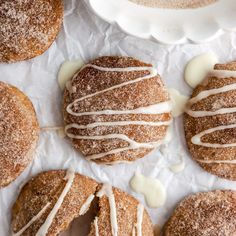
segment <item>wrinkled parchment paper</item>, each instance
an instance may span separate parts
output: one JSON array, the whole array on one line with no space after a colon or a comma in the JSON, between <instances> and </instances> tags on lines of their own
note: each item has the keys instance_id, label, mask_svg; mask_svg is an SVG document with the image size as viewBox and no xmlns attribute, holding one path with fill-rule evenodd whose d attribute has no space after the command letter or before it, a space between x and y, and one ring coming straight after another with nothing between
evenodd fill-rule
<instances>
[{"instance_id":1,"label":"wrinkled parchment paper","mask_svg":"<svg viewBox=\"0 0 236 236\"><path fill-rule=\"evenodd\" d=\"M221 62L236 60L236 33L228 33L209 43L198 45L167 46L129 36L121 32L117 26L112 26L95 16L90 10L85 0L65 0L65 17L62 29L56 41L46 53L32 60L8 65L0 63L0 80L16 86L26 93L34 104L41 127L62 125L61 101L62 93L57 82L57 75L60 65L66 60L71 60L81 58L85 61L104 55L127 55L139 58L155 65L168 87L173 87L179 90L182 94L191 95L191 90L183 79L183 72L186 64L193 56L210 51L217 54ZM67 168L72 165L76 167L76 171L102 182L108 182L128 192L138 198L145 206L145 201L142 195L136 194L129 188L129 181L137 169L147 176L158 178L165 185L167 192L167 200L165 205L158 209L148 209L154 224L163 225L178 202L184 197L192 193L217 189L236 189L236 183L221 179L209 174L201 169L190 157L187 151L183 134L182 117L176 119L172 127L174 137L170 145L170 153L166 158L157 150L148 156L130 165L126 164L110 167L97 165L86 161L73 149L68 140L59 137L57 133L52 131L41 132L40 139L34 161L18 179L6 188L0 190L0 236L9 236L10 230L11 208L22 186L33 176L45 170ZM179 161L180 156L176 150L180 150L186 165L185 170L178 174L172 173L167 167ZM80 235L76 226L76 230L72 230L66 235Z\"/></svg>"}]
</instances>

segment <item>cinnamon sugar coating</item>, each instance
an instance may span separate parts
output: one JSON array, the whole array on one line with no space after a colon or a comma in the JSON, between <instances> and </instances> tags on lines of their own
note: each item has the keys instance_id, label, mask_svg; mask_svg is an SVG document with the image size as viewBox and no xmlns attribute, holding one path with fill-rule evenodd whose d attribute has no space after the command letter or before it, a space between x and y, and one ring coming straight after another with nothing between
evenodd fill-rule
<instances>
[{"instance_id":1,"label":"cinnamon sugar coating","mask_svg":"<svg viewBox=\"0 0 236 236\"><path fill-rule=\"evenodd\" d=\"M142 77L150 75L150 71L146 70L111 72L101 71L92 67L85 67L74 76L71 82L71 91L66 89L64 95L64 102L63 109L65 125L76 124L85 126L92 123L129 121L140 122L150 122L171 121L171 116L170 112L158 114L96 114L77 116L69 114L66 110L69 104L80 98L112 87ZM169 95L159 75L156 75L151 78L143 80L101 93L95 96L83 100L77 103L73 109L77 112L90 112L108 110L128 111L164 102L169 101ZM68 131L74 135L87 136L99 136L121 134L138 143L161 142L165 137L168 125L155 126L135 124L118 125L112 124L108 126L99 126L91 128L79 129L72 128ZM129 143L124 140L116 138L105 138L101 140L71 138L74 147L80 151L86 157L98 154L110 152L116 149L125 148L129 147ZM110 57L101 57L88 63L90 64L108 68L147 67L153 66L130 57L120 57L112 56ZM91 160L100 163L109 163L127 161L133 161L143 157L153 150L153 148L138 148L105 155L97 159Z\"/></svg>"},{"instance_id":2,"label":"cinnamon sugar coating","mask_svg":"<svg viewBox=\"0 0 236 236\"><path fill-rule=\"evenodd\" d=\"M232 236L236 234L236 192L229 190L218 190L212 192L200 193L190 196L186 198L179 204L167 223L164 228L164 236L228 236Z\"/></svg>"},{"instance_id":3,"label":"cinnamon sugar coating","mask_svg":"<svg viewBox=\"0 0 236 236\"><path fill-rule=\"evenodd\" d=\"M36 234L39 229L44 223L46 219L59 197L65 187L67 181L65 179L66 171L60 170L42 172L32 179L24 186L13 207L12 214L12 229L15 234L20 230L34 217L38 214L43 207L49 203L51 203L49 207L40 218L35 221L21 236L31 236ZM81 208L88 198L89 196L94 195L100 190L102 185L89 178L76 173L71 187L57 213L48 231L47 236L55 236L64 231L68 228L73 219L79 217ZM132 230L137 221L137 207L139 203L136 199L118 189L114 188L113 189L115 200L119 234L117 235L128 236L132 235ZM98 217L98 227L100 236L107 236L112 235L111 231L110 210L108 197L105 195L99 199L99 206L96 213ZM153 236L153 229L151 220L146 211L144 209L142 228L142 236ZM94 224L92 224L90 236L95 235Z\"/></svg>"},{"instance_id":4,"label":"cinnamon sugar coating","mask_svg":"<svg viewBox=\"0 0 236 236\"><path fill-rule=\"evenodd\" d=\"M55 39L60 29L63 17L63 5L62 0L1 0L0 3L0 62L15 62L29 59L40 55L48 49Z\"/></svg>"},{"instance_id":5,"label":"cinnamon sugar coating","mask_svg":"<svg viewBox=\"0 0 236 236\"><path fill-rule=\"evenodd\" d=\"M220 126L225 126L233 124L236 124L236 113L228 113L226 114L221 114L212 116L196 117L192 117L186 113L184 119L185 133L188 147L193 158L197 161L199 165L207 171L220 177L236 181L236 147L207 147L195 145L191 142L191 138L195 135L205 130ZM192 106L192 109L196 111L215 111L224 108L231 108L236 107L236 89L222 93L212 95L198 102ZM236 143L236 128L228 128L204 135L200 140L206 143L210 143L231 144ZM194 97L203 91L217 88L236 83L236 77L222 78L212 76L195 88L191 97ZM215 67L216 70L229 70L236 71L236 62L226 64L217 64ZM209 161L212 163L204 163L201 161ZM220 161L223 163L214 163L214 161Z\"/></svg>"},{"instance_id":6,"label":"cinnamon sugar coating","mask_svg":"<svg viewBox=\"0 0 236 236\"><path fill-rule=\"evenodd\" d=\"M116 202L117 219L118 227L118 235L127 236L131 236L137 221L137 208L139 203L136 199L124 192L117 188L113 188L113 192ZM99 201L99 206L98 219L97 223L99 231L99 236L112 236L112 233L110 219L110 214L108 214L110 211L109 200L107 196L103 196ZM146 210L145 209L143 214L142 229L142 236L154 236L153 227L151 220ZM90 230L89 236L96 236L94 223L92 223L91 232ZM135 228L135 230L137 236L137 231Z\"/></svg>"},{"instance_id":7,"label":"cinnamon sugar coating","mask_svg":"<svg viewBox=\"0 0 236 236\"><path fill-rule=\"evenodd\" d=\"M6 186L16 179L24 170L30 163L33 157L33 153L34 153L39 136L39 127L34 108L32 104L28 98L20 91L16 88L10 85L0 82L0 188Z\"/></svg>"}]
</instances>

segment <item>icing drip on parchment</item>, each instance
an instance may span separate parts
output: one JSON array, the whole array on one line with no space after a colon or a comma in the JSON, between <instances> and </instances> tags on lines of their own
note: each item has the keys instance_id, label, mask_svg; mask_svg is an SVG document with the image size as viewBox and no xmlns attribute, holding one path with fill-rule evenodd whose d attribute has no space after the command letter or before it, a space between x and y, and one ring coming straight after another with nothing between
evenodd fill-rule
<instances>
[{"instance_id":1,"label":"icing drip on parchment","mask_svg":"<svg viewBox=\"0 0 236 236\"><path fill-rule=\"evenodd\" d=\"M83 61L80 59L76 59L78 60L66 61L62 64L58 73L58 83L62 91L63 90L64 90L66 84L73 76L83 65Z\"/></svg>"},{"instance_id":2,"label":"icing drip on parchment","mask_svg":"<svg viewBox=\"0 0 236 236\"><path fill-rule=\"evenodd\" d=\"M73 171L69 170L68 170L66 175L64 179L68 181L67 182L61 194L58 199L53 208L47 217L44 223L40 228L36 234L36 236L45 236L47 233L53 221L53 220L57 213L63 203L65 197L71 188L72 185L74 180L75 174ZM36 216L32 218L30 222L19 231L18 233L12 235L15 236L19 236L27 229L37 220L40 218L47 209L51 203L47 203L44 207Z\"/></svg>"},{"instance_id":3,"label":"icing drip on parchment","mask_svg":"<svg viewBox=\"0 0 236 236\"><path fill-rule=\"evenodd\" d=\"M69 114L78 117L78 116L97 115L112 115L135 114L157 114L155 115L166 113L171 111L171 101L161 102L157 104L153 104L146 107L141 107L131 110L106 110L86 112L75 112L73 109L78 103L84 100L104 93L112 90L121 88L128 85L140 82L144 80L153 78L154 76L158 75L156 70L152 67L138 67L116 68L107 68L94 65L88 64L81 69L89 68L93 68L100 71L107 72L128 72L147 71L151 72L148 75L116 85L111 87L82 97L74 101L68 105L66 109ZM84 129L95 128L103 126L122 126L133 125L156 126L167 126L172 122L170 120L166 122L159 121L159 122L132 121L122 121L100 122L96 122L86 125L81 125L74 123L67 125L65 129L67 136L73 139L98 140L109 139L120 139L125 141L129 143L129 146L124 148L118 148L104 153L96 154L86 157L87 159L92 160L103 158L105 156L133 149L144 148L148 148L152 149L158 146L160 146L161 142L149 143L138 143L127 136L123 134L115 134L95 136L85 136L75 135L70 132L70 129Z\"/></svg>"},{"instance_id":4,"label":"icing drip on parchment","mask_svg":"<svg viewBox=\"0 0 236 236\"><path fill-rule=\"evenodd\" d=\"M226 114L235 113L236 111L236 107L226 108L222 108L215 111L195 111L191 109L192 106L198 102L213 95L215 95L226 92L236 90L236 83L233 83L219 88L207 90L201 92L196 96L191 99L190 100L187 107L186 113L191 116L196 118L200 117L211 116ZM210 134L214 132L219 131L230 129L234 129L236 128L236 124L230 124L228 125L223 125L205 130L196 135L192 137L191 142L196 145L212 148L221 148L236 147L236 143L221 144L219 143L206 143L200 140L205 135ZM234 71L215 70L208 75L212 77L223 78L228 78L232 77L236 78L236 72Z\"/></svg>"},{"instance_id":5,"label":"icing drip on parchment","mask_svg":"<svg viewBox=\"0 0 236 236\"><path fill-rule=\"evenodd\" d=\"M218 64L218 60L216 56L216 55L210 52L211 53L206 53L196 56L189 61L185 69L185 80L190 87L194 88L202 82L211 70L213 70L214 67L217 62Z\"/></svg>"},{"instance_id":6,"label":"icing drip on parchment","mask_svg":"<svg viewBox=\"0 0 236 236\"><path fill-rule=\"evenodd\" d=\"M112 186L108 184L104 184L99 192L97 193L97 197L102 198L100 197L104 196L104 195L108 197L109 204L110 208L110 220L112 232L112 236L118 236L118 228L117 217L116 206L115 197L112 188Z\"/></svg>"},{"instance_id":7,"label":"icing drip on parchment","mask_svg":"<svg viewBox=\"0 0 236 236\"><path fill-rule=\"evenodd\" d=\"M130 182L130 187L131 185L132 190L138 193L142 193L145 197L145 199L149 207L153 208L157 208L164 205L164 204L166 200L166 191L162 183L157 179L147 177L137 172L132 178Z\"/></svg>"}]
</instances>

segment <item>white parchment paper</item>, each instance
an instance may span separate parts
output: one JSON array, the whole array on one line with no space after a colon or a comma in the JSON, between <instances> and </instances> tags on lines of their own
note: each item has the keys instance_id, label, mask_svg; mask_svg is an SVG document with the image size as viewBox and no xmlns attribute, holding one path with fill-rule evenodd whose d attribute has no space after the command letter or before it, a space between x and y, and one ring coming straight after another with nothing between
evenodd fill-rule
<instances>
[{"instance_id":1,"label":"white parchment paper","mask_svg":"<svg viewBox=\"0 0 236 236\"><path fill-rule=\"evenodd\" d=\"M191 90L182 78L185 65L193 56L210 51L218 55L220 61L225 62L236 60L236 33L228 33L209 43L198 45L191 44L176 46L167 46L136 38L122 33L118 27L110 25L97 17L90 11L85 0L65 0L65 14L63 27L56 41L46 53L32 60L13 64L0 64L0 80L16 86L29 96L35 107L41 127L62 125L61 101L62 93L57 82L57 75L60 65L66 60L71 60L81 58L85 61L104 55L122 55L135 57L155 65L168 87L173 87L179 90L182 94L191 95ZM0 190L0 236L6 236L10 235L11 208L22 186L33 176L43 171L53 169L65 169L72 165L76 167L76 171L100 181L109 183L126 191L136 197L145 205L145 201L142 195L136 194L129 188L129 181L137 169L147 176L158 178L165 185L167 192L167 200L165 205L158 209L148 209L154 224L163 225L178 202L184 197L192 193L216 189L236 189L236 183L221 179L207 173L191 160L186 148L183 133L182 117L179 117L173 124L174 137L170 145L170 153L166 158L157 150L148 156L130 165L121 165L110 167L99 165L86 161L73 149L68 140L59 137L57 133L52 131L41 132L40 139L34 161L18 179L6 188ZM178 174L172 173L167 167L179 161L179 153L175 150L182 150L183 159L187 163L184 171ZM69 235L76 235L80 232L75 231Z\"/></svg>"}]
</instances>

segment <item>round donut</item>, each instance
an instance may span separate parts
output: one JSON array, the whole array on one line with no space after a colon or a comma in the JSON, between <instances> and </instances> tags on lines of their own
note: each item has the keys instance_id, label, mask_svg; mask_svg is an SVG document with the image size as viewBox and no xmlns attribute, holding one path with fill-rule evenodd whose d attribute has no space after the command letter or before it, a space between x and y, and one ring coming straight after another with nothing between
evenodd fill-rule
<instances>
[{"instance_id":1,"label":"round donut","mask_svg":"<svg viewBox=\"0 0 236 236\"><path fill-rule=\"evenodd\" d=\"M12 230L14 236L23 235L21 236L46 235L55 236L66 230L74 219L86 214L90 207L94 202L98 205L95 214L96 215L89 234L91 236L100 235L98 236L131 235L140 231L143 236L153 236L153 228L150 218L144 208L137 200L118 189L114 188L107 184L102 185L91 179L69 170L69 171L56 170L58 171L49 171L41 173L31 180L24 186L13 207L12 216Z\"/></svg>"},{"instance_id":2,"label":"round donut","mask_svg":"<svg viewBox=\"0 0 236 236\"><path fill-rule=\"evenodd\" d=\"M196 87L187 106L184 122L186 139L191 154L194 160L196 160L199 165L207 171L220 177L232 180L236 180L236 63L231 63L224 65L216 65L215 70L211 72L203 83Z\"/></svg>"},{"instance_id":3,"label":"round donut","mask_svg":"<svg viewBox=\"0 0 236 236\"><path fill-rule=\"evenodd\" d=\"M39 127L34 108L29 98L16 88L10 85L0 82L0 164L0 188L8 185L18 177L29 164L32 160L33 156L39 136Z\"/></svg>"},{"instance_id":4,"label":"round donut","mask_svg":"<svg viewBox=\"0 0 236 236\"><path fill-rule=\"evenodd\" d=\"M130 162L143 157L162 143L171 122L171 104L168 93L161 79L156 70L149 64L140 61L130 57L106 56L94 60L83 67L79 72L75 74L71 81L67 84L64 95L64 105L63 109L66 134L72 140L74 147L80 151L87 159L98 163L113 164L125 162Z\"/></svg>"},{"instance_id":5,"label":"round donut","mask_svg":"<svg viewBox=\"0 0 236 236\"><path fill-rule=\"evenodd\" d=\"M63 16L63 5L62 0L0 0L0 7L0 62L5 62L7 63L20 61L29 59L40 55L48 49L55 39L61 27Z\"/></svg>"},{"instance_id":6,"label":"round donut","mask_svg":"<svg viewBox=\"0 0 236 236\"><path fill-rule=\"evenodd\" d=\"M163 236L219 236L232 236L236 234L236 192L228 190L221 191L220 189L216 191L203 193L199 193L188 197L181 202L176 209L165 226Z\"/></svg>"}]
</instances>

